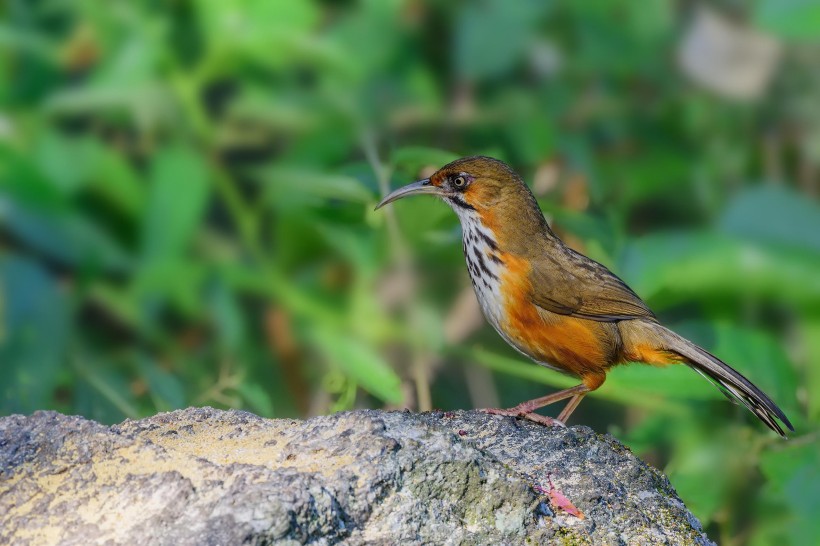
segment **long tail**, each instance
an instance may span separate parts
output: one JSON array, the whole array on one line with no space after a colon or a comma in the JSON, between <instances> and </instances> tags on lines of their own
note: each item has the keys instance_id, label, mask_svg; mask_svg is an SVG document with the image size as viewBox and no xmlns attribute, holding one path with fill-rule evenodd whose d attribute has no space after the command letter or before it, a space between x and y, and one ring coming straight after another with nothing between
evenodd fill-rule
<instances>
[{"instance_id":1,"label":"long tail","mask_svg":"<svg viewBox=\"0 0 820 546\"><path fill-rule=\"evenodd\" d=\"M665 328L661 327L663 331L663 337L667 349L682 356L686 364L714 383L731 400L740 402L760 419L764 424L785 438L785 434L777 419L787 426L789 430L794 431L793 426L779 407L763 392L737 371L710 353L686 339Z\"/></svg>"}]
</instances>

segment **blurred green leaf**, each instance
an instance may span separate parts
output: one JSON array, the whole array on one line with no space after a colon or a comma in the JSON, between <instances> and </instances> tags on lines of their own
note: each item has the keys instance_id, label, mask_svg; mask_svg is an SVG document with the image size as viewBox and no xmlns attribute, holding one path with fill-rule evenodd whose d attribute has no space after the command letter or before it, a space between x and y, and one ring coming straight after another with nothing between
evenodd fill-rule
<instances>
[{"instance_id":1,"label":"blurred green leaf","mask_svg":"<svg viewBox=\"0 0 820 546\"><path fill-rule=\"evenodd\" d=\"M108 233L82 215L70 210L58 212L35 211L15 203L8 202L5 211L0 207L0 221L11 232L28 245L52 259L81 268L99 268L103 270L125 270L131 263L131 259L119 245L109 237Z\"/></svg>"},{"instance_id":2,"label":"blurred green leaf","mask_svg":"<svg viewBox=\"0 0 820 546\"><path fill-rule=\"evenodd\" d=\"M55 185L39 170L31 159L18 151L0 142L0 193L3 201L11 201L17 204L42 210L55 211L60 210L65 211L68 207L68 201L64 193Z\"/></svg>"},{"instance_id":3,"label":"blurred green leaf","mask_svg":"<svg viewBox=\"0 0 820 546\"><path fill-rule=\"evenodd\" d=\"M151 169L149 193L143 220L142 241L143 256L148 261L156 261L168 259L179 255L190 242L199 226L209 198L210 188L210 175L202 158L192 151L183 147L175 146L160 151L154 160Z\"/></svg>"},{"instance_id":4,"label":"blurred green leaf","mask_svg":"<svg viewBox=\"0 0 820 546\"><path fill-rule=\"evenodd\" d=\"M391 156L392 164L397 168L409 173L416 174L424 167L430 167L439 168L459 158L457 154L433 148L419 147L403 147L394 151Z\"/></svg>"},{"instance_id":5,"label":"blurred green leaf","mask_svg":"<svg viewBox=\"0 0 820 546\"><path fill-rule=\"evenodd\" d=\"M397 404L402 401L401 380L384 360L364 342L330 329L318 327L313 331L313 338L318 348L327 360L338 366L348 378L376 397L387 403Z\"/></svg>"},{"instance_id":6,"label":"blurred green leaf","mask_svg":"<svg viewBox=\"0 0 820 546\"><path fill-rule=\"evenodd\" d=\"M49 406L58 371L66 358L70 329L70 312L67 299L54 280L39 265L21 257L7 255L0 258L0 359L3 369L0 379L0 410L4 413L28 413Z\"/></svg>"},{"instance_id":7,"label":"blurred green leaf","mask_svg":"<svg viewBox=\"0 0 820 546\"><path fill-rule=\"evenodd\" d=\"M804 370L806 382L805 391L808 397L808 409L809 417L816 423L820 423L820 364L820 323L820 319L814 318L804 322L800 327L800 331L802 339L802 343L805 353L805 370Z\"/></svg>"},{"instance_id":8,"label":"blurred green leaf","mask_svg":"<svg viewBox=\"0 0 820 546\"><path fill-rule=\"evenodd\" d=\"M319 13L316 7L308 3L293 3L286 0L242 0L235 5L228 5L218 0L204 0L198 6L208 37L212 43L228 45L232 42L265 45L275 30L310 30L319 20Z\"/></svg>"},{"instance_id":9,"label":"blurred green leaf","mask_svg":"<svg viewBox=\"0 0 820 546\"><path fill-rule=\"evenodd\" d=\"M347 85L366 82L380 69L389 70L391 58L390 51L397 47L401 47L402 39L401 33L396 31L396 26L401 24L396 12L401 3L394 0L386 1L366 1L361 4L356 17L349 17L342 21L329 33L327 43L316 39L316 42L325 46L330 50L338 52L344 51L346 60L343 64ZM359 97L364 103L370 97L366 86ZM365 104L367 108L373 104ZM378 43L379 47L372 46Z\"/></svg>"},{"instance_id":10,"label":"blurred green leaf","mask_svg":"<svg viewBox=\"0 0 820 546\"><path fill-rule=\"evenodd\" d=\"M274 417L274 407L272 399L268 392L259 384L247 382L243 382L238 389L243 398L254 413L264 417Z\"/></svg>"},{"instance_id":11,"label":"blurred green leaf","mask_svg":"<svg viewBox=\"0 0 820 546\"><path fill-rule=\"evenodd\" d=\"M761 469L765 476L777 487L781 487L794 479L805 465L820 469L820 450L815 442L798 441L794 444L784 444L767 451L761 458Z\"/></svg>"},{"instance_id":12,"label":"blurred green leaf","mask_svg":"<svg viewBox=\"0 0 820 546\"><path fill-rule=\"evenodd\" d=\"M820 38L820 6L812 0L758 0L754 5L754 20L757 26L783 39L817 42Z\"/></svg>"},{"instance_id":13,"label":"blurred green leaf","mask_svg":"<svg viewBox=\"0 0 820 546\"><path fill-rule=\"evenodd\" d=\"M133 168L121 154L96 142L94 148L93 165L90 166L90 173L89 188L100 196L106 204L130 217L137 217L145 205L146 197L146 192L142 182Z\"/></svg>"},{"instance_id":14,"label":"blurred green leaf","mask_svg":"<svg viewBox=\"0 0 820 546\"><path fill-rule=\"evenodd\" d=\"M626 246L620 258L618 271L639 295L657 307L685 301L707 299L715 295L740 297L754 294L789 302L798 308L815 309L820 303L820 276L815 274L820 263L818 257L800 252L742 242L733 239L701 233L655 234L635 240Z\"/></svg>"},{"instance_id":15,"label":"blurred green leaf","mask_svg":"<svg viewBox=\"0 0 820 546\"><path fill-rule=\"evenodd\" d=\"M535 164L547 157L554 151L556 137L554 128L551 123L541 117L532 116L531 112L537 107L529 103L535 98L528 98L524 93L508 97L510 116L510 120L506 127L505 135L511 149L515 150L515 157L529 164Z\"/></svg>"},{"instance_id":16,"label":"blurred green leaf","mask_svg":"<svg viewBox=\"0 0 820 546\"><path fill-rule=\"evenodd\" d=\"M88 296L91 304L100 306L105 312L110 314L111 319L130 328L139 329L139 311L137 302L130 291L121 287L115 285L104 283L98 283L90 288Z\"/></svg>"},{"instance_id":17,"label":"blurred green leaf","mask_svg":"<svg viewBox=\"0 0 820 546\"><path fill-rule=\"evenodd\" d=\"M783 529L793 544L811 544L820 534L820 521L815 516L815 509L820 502L820 448L815 440L807 442L797 442L793 445L784 445L764 453L761 457L761 469L771 485L766 489L776 496L789 508L790 515Z\"/></svg>"},{"instance_id":18,"label":"blurred green leaf","mask_svg":"<svg viewBox=\"0 0 820 546\"><path fill-rule=\"evenodd\" d=\"M719 434L731 434L735 436L734 441L743 441L738 430L726 431L709 430L703 423L692 420L676 424L676 449L668 466L664 469L681 498L685 499L688 507L706 526L710 523L722 507L729 505L732 492L732 486L739 478L748 479L751 466L755 459L753 454L747 453L739 456L733 453L733 442L714 438Z\"/></svg>"},{"instance_id":19,"label":"blurred green leaf","mask_svg":"<svg viewBox=\"0 0 820 546\"><path fill-rule=\"evenodd\" d=\"M202 264L177 259L154 262L141 267L131 287L132 296L142 304L144 315L142 320L150 322L156 318L154 312L165 303L169 303L174 306L176 311L186 314L190 317L194 317L206 306L202 298L202 293L206 272Z\"/></svg>"},{"instance_id":20,"label":"blurred green leaf","mask_svg":"<svg viewBox=\"0 0 820 546\"><path fill-rule=\"evenodd\" d=\"M81 87L62 89L52 94L43 107L45 113L56 116L82 116L95 115L117 119L123 116L138 129L146 131L169 126L178 115L175 109L176 105L168 89L159 84L152 83L138 86L95 86L91 84Z\"/></svg>"},{"instance_id":21,"label":"blurred green leaf","mask_svg":"<svg viewBox=\"0 0 820 546\"><path fill-rule=\"evenodd\" d=\"M784 187L778 186L759 186L745 191L734 198L724 212L720 221L720 228L729 234L764 243L774 243L788 247L798 247L816 254L817 263L820 264L820 239L817 235L820 231L820 205Z\"/></svg>"},{"instance_id":22,"label":"blurred green leaf","mask_svg":"<svg viewBox=\"0 0 820 546\"><path fill-rule=\"evenodd\" d=\"M87 139L71 139L63 137L54 131L45 134L38 143L37 162L41 171L50 182L64 194L71 194L80 189L87 181L88 160L93 142Z\"/></svg>"},{"instance_id":23,"label":"blurred green leaf","mask_svg":"<svg viewBox=\"0 0 820 546\"><path fill-rule=\"evenodd\" d=\"M304 169L285 167L271 167L263 171L262 175L266 183L265 190L268 201L278 208L287 208L295 205L320 204L326 200L337 200L358 203L368 203L372 201L373 195L358 179L351 177L321 173Z\"/></svg>"},{"instance_id":24,"label":"blurred green leaf","mask_svg":"<svg viewBox=\"0 0 820 546\"><path fill-rule=\"evenodd\" d=\"M363 232L359 230L352 230L347 226L333 225L321 223L315 227L331 248L343 256L353 267L360 268L365 275L374 275L378 266L376 248L374 241L374 233L370 230Z\"/></svg>"},{"instance_id":25,"label":"blurred green leaf","mask_svg":"<svg viewBox=\"0 0 820 546\"><path fill-rule=\"evenodd\" d=\"M236 351L240 349L247 333L247 325L239 302L234 294L222 282L210 289L208 295L208 302L221 345L227 350Z\"/></svg>"},{"instance_id":26,"label":"blurred green leaf","mask_svg":"<svg viewBox=\"0 0 820 546\"><path fill-rule=\"evenodd\" d=\"M243 0L240 5L228 4L219 0L206 0L196 6L207 42L214 57L226 60L234 59L251 60L267 66L279 67L294 63L307 61L319 63L327 68L345 66L349 63L338 51L320 39L308 39L311 31L320 22L320 13L314 4L307 2L291 2L287 0Z\"/></svg>"},{"instance_id":27,"label":"blurred green leaf","mask_svg":"<svg viewBox=\"0 0 820 546\"><path fill-rule=\"evenodd\" d=\"M345 317L329 302L324 299L308 293L303 289L288 282L274 272L256 271L234 265L221 268L220 273L227 283L233 288L244 293L276 299L289 308L296 314L305 316L318 323L340 325L345 323Z\"/></svg>"},{"instance_id":28,"label":"blurred green leaf","mask_svg":"<svg viewBox=\"0 0 820 546\"><path fill-rule=\"evenodd\" d=\"M668 148L661 144L625 161L621 158L603 161L600 176L605 177L607 184L613 187L609 195L604 195L610 202L613 198L623 203L618 209L635 207L653 199L659 200L664 197L672 198L672 208L680 203L676 200L681 198L680 193L687 189L689 166L684 157L677 150Z\"/></svg>"},{"instance_id":29,"label":"blurred green leaf","mask_svg":"<svg viewBox=\"0 0 820 546\"><path fill-rule=\"evenodd\" d=\"M148 358L140 356L137 360L137 366L140 372L140 376L148 385L148 391L155 406L158 411L171 411L175 409L185 407L185 393L179 379L171 373L159 367L158 363Z\"/></svg>"},{"instance_id":30,"label":"blurred green leaf","mask_svg":"<svg viewBox=\"0 0 820 546\"><path fill-rule=\"evenodd\" d=\"M55 51L54 44L42 33L38 32L31 28L22 28L13 24L0 24L0 44L11 51L28 53L48 62L55 62Z\"/></svg>"},{"instance_id":31,"label":"blurred green leaf","mask_svg":"<svg viewBox=\"0 0 820 546\"><path fill-rule=\"evenodd\" d=\"M137 359L140 375L147 383L149 392L156 408L159 411L169 411L185 407L185 398L183 386L177 377L165 370L159 367L157 363L145 357L141 357Z\"/></svg>"},{"instance_id":32,"label":"blurred green leaf","mask_svg":"<svg viewBox=\"0 0 820 546\"><path fill-rule=\"evenodd\" d=\"M75 402L76 411L80 412L104 423L120 421L124 417L136 419L140 414L126 379L122 371L99 362L92 356L80 355L72 357L72 366L78 376L78 396Z\"/></svg>"},{"instance_id":33,"label":"blurred green leaf","mask_svg":"<svg viewBox=\"0 0 820 546\"><path fill-rule=\"evenodd\" d=\"M511 70L515 64L520 61L532 41L534 32L541 16L545 13L549 3L532 0L522 0L512 3L501 0L480 0L464 4L458 18L453 47L454 62L457 72L469 79L497 76ZM504 40L493 40L488 38L497 35L504 36Z\"/></svg>"},{"instance_id":34,"label":"blurred green leaf","mask_svg":"<svg viewBox=\"0 0 820 546\"><path fill-rule=\"evenodd\" d=\"M301 95L292 96L288 94L276 95L270 88L266 87L245 89L239 97L230 103L229 110L232 117L242 120L252 120L263 123L267 126L280 131L297 132L301 133L317 127L321 120L320 112L316 112L315 108Z\"/></svg>"},{"instance_id":35,"label":"blurred green leaf","mask_svg":"<svg viewBox=\"0 0 820 546\"><path fill-rule=\"evenodd\" d=\"M107 62L96 75L94 83L97 88L111 88L124 90L149 84L157 77L157 71L162 54L161 49L161 32L157 25L146 24L141 27L139 33L136 32L124 37L119 44L117 50L113 52Z\"/></svg>"},{"instance_id":36,"label":"blurred green leaf","mask_svg":"<svg viewBox=\"0 0 820 546\"><path fill-rule=\"evenodd\" d=\"M657 367L640 364L628 364L630 365L616 367L608 375L606 385L613 390L631 392L637 397L653 397L658 396L669 399L676 399L700 401L724 399L717 389L695 372L684 365L672 365L665 367Z\"/></svg>"},{"instance_id":37,"label":"blurred green leaf","mask_svg":"<svg viewBox=\"0 0 820 546\"><path fill-rule=\"evenodd\" d=\"M97 139L88 137L78 138L65 135L55 131L49 131L38 140L35 158L37 167L44 179L29 191L35 191L48 199L50 194L56 190L63 196L71 196L86 188L90 188L120 210L131 215L135 214L144 204L145 191L137 175L121 154L111 149Z\"/></svg>"}]
</instances>

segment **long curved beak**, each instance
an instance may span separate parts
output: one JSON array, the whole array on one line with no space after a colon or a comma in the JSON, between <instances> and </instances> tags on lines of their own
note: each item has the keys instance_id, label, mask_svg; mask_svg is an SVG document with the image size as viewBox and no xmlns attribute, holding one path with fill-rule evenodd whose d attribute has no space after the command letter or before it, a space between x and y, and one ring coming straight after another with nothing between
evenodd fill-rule
<instances>
[{"instance_id":1,"label":"long curved beak","mask_svg":"<svg viewBox=\"0 0 820 546\"><path fill-rule=\"evenodd\" d=\"M441 196L447 194L442 189L431 184L429 179L424 179L404 186L390 193L380 201L374 210L377 210L387 204L409 195L422 194L431 194Z\"/></svg>"}]
</instances>

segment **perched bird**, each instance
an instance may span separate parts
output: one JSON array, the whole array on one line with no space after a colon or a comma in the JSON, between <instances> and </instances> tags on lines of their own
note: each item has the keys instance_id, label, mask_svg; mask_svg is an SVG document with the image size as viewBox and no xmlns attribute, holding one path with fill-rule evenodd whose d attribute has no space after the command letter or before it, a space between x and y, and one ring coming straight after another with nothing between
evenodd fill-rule
<instances>
[{"instance_id":1,"label":"perched bird","mask_svg":"<svg viewBox=\"0 0 820 546\"><path fill-rule=\"evenodd\" d=\"M769 397L738 372L707 351L663 326L640 298L619 278L604 266L567 247L550 229L534 196L519 176L505 163L488 157L477 156L459 159L443 167L431 176L393 191L377 205L377 209L405 196L423 194L437 195L452 207L459 218L462 228L463 250L474 289L486 319L512 347L541 365L580 378L580 385L522 403L511 409L489 409L490 413L525 417L537 422L552 424L554 420L533 413L536 409L569 398L558 420L564 423L587 393L597 389L605 382L607 371L619 364L637 362L658 366L685 364L714 382L730 399L734 398L744 405L771 429L785 437L778 420L794 431L787 417Z\"/></svg>"}]
</instances>

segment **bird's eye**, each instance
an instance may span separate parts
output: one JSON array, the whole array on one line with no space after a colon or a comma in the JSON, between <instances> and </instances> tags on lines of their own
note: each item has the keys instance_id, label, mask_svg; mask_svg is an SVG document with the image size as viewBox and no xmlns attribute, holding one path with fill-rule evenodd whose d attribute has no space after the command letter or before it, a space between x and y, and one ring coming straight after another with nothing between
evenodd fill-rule
<instances>
[{"instance_id":1,"label":"bird's eye","mask_svg":"<svg viewBox=\"0 0 820 546\"><path fill-rule=\"evenodd\" d=\"M456 177L453 181L454 186L458 188L460 188L464 187L466 183L466 179L465 177L460 175Z\"/></svg>"}]
</instances>

